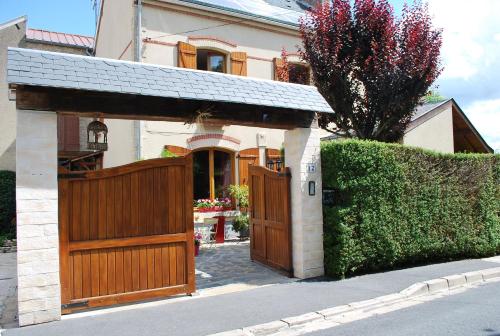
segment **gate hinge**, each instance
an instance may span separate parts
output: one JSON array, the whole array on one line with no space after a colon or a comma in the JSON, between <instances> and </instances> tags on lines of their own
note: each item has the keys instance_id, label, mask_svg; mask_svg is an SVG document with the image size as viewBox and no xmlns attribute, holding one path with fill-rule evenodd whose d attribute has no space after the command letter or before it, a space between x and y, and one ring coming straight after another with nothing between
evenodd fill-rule
<instances>
[{"instance_id":1,"label":"gate hinge","mask_svg":"<svg viewBox=\"0 0 500 336\"><path fill-rule=\"evenodd\" d=\"M81 301L79 302L72 303L66 304L62 304L61 307L63 310L66 309L83 308L89 307L88 306L88 301Z\"/></svg>"}]
</instances>

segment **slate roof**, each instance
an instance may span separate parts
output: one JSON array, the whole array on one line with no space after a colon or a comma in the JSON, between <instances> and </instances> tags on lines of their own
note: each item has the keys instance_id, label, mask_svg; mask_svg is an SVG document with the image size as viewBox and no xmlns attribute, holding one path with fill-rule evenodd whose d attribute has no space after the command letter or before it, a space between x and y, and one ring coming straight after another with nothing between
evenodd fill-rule
<instances>
[{"instance_id":1,"label":"slate roof","mask_svg":"<svg viewBox=\"0 0 500 336\"><path fill-rule=\"evenodd\" d=\"M267 21L298 27L299 19L304 13L308 5L304 0L179 0L185 3L197 5L206 7L208 9L213 9L251 16L257 19L263 19Z\"/></svg>"},{"instance_id":2,"label":"slate roof","mask_svg":"<svg viewBox=\"0 0 500 336\"><path fill-rule=\"evenodd\" d=\"M411 120L413 121L428 113L441 106L447 103L452 99L448 99L443 101L435 103L426 103L417 107L413 116Z\"/></svg>"},{"instance_id":3,"label":"slate roof","mask_svg":"<svg viewBox=\"0 0 500 336\"><path fill-rule=\"evenodd\" d=\"M43 42L53 44L83 48L92 48L94 44L94 38L92 37L74 34L71 34L59 32L46 31L46 30L28 28L26 32L26 38L28 41Z\"/></svg>"},{"instance_id":4,"label":"slate roof","mask_svg":"<svg viewBox=\"0 0 500 336\"><path fill-rule=\"evenodd\" d=\"M172 67L161 66L76 55L28 49L8 48L7 82L13 84L119 93L186 99L237 103L308 111L333 113L331 108L315 87L260 79Z\"/></svg>"}]
</instances>

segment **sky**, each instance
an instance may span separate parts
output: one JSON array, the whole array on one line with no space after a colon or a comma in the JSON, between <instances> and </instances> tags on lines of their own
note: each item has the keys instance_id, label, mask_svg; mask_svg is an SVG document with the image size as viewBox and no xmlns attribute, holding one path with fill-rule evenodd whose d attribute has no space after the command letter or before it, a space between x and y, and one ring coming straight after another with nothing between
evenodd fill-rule
<instances>
[{"instance_id":1,"label":"sky","mask_svg":"<svg viewBox=\"0 0 500 336\"><path fill-rule=\"evenodd\" d=\"M497 15L500 11L500 0L474 0L472 5L470 0L428 0L430 11L434 18L435 25L443 29L443 37L442 60L444 71L436 83L437 90L443 96L455 99L491 147L500 151L500 20ZM28 27L93 36L95 29L95 15L90 0L0 0L0 23L22 15L28 15ZM389 0L399 13L405 0Z\"/></svg>"}]
</instances>

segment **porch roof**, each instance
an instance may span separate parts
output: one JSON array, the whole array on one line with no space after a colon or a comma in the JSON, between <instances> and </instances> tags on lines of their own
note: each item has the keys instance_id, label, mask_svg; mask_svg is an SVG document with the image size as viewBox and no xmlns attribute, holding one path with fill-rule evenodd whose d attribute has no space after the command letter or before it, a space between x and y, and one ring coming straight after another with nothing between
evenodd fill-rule
<instances>
[{"instance_id":1,"label":"porch roof","mask_svg":"<svg viewBox=\"0 0 500 336\"><path fill-rule=\"evenodd\" d=\"M315 87L218 73L124 61L19 48L8 48L8 73L7 80L9 84L100 92L130 94L142 96L163 97L173 99L232 103L312 112L333 113L332 109Z\"/></svg>"}]
</instances>

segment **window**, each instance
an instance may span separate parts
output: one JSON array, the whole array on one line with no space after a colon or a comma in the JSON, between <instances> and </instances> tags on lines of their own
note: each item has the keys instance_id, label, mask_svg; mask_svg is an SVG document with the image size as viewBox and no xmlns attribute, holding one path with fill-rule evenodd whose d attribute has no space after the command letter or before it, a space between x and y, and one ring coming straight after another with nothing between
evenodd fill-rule
<instances>
[{"instance_id":1,"label":"window","mask_svg":"<svg viewBox=\"0 0 500 336\"><path fill-rule=\"evenodd\" d=\"M234 154L225 151L213 149L204 150L196 151L193 154L193 194L194 199L199 199L208 198L213 199L217 198L230 197L226 189L230 184L234 183Z\"/></svg>"},{"instance_id":2,"label":"window","mask_svg":"<svg viewBox=\"0 0 500 336\"><path fill-rule=\"evenodd\" d=\"M197 70L204 70L208 71L226 73L226 56L222 53L210 50L198 49L197 52Z\"/></svg>"},{"instance_id":3,"label":"window","mask_svg":"<svg viewBox=\"0 0 500 336\"><path fill-rule=\"evenodd\" d=\"M298 84L309 85L310 83L310 74L309 67L303 64L295 63L290 63L289 68L289 82Z\"/></svg>"}]
</instances>

